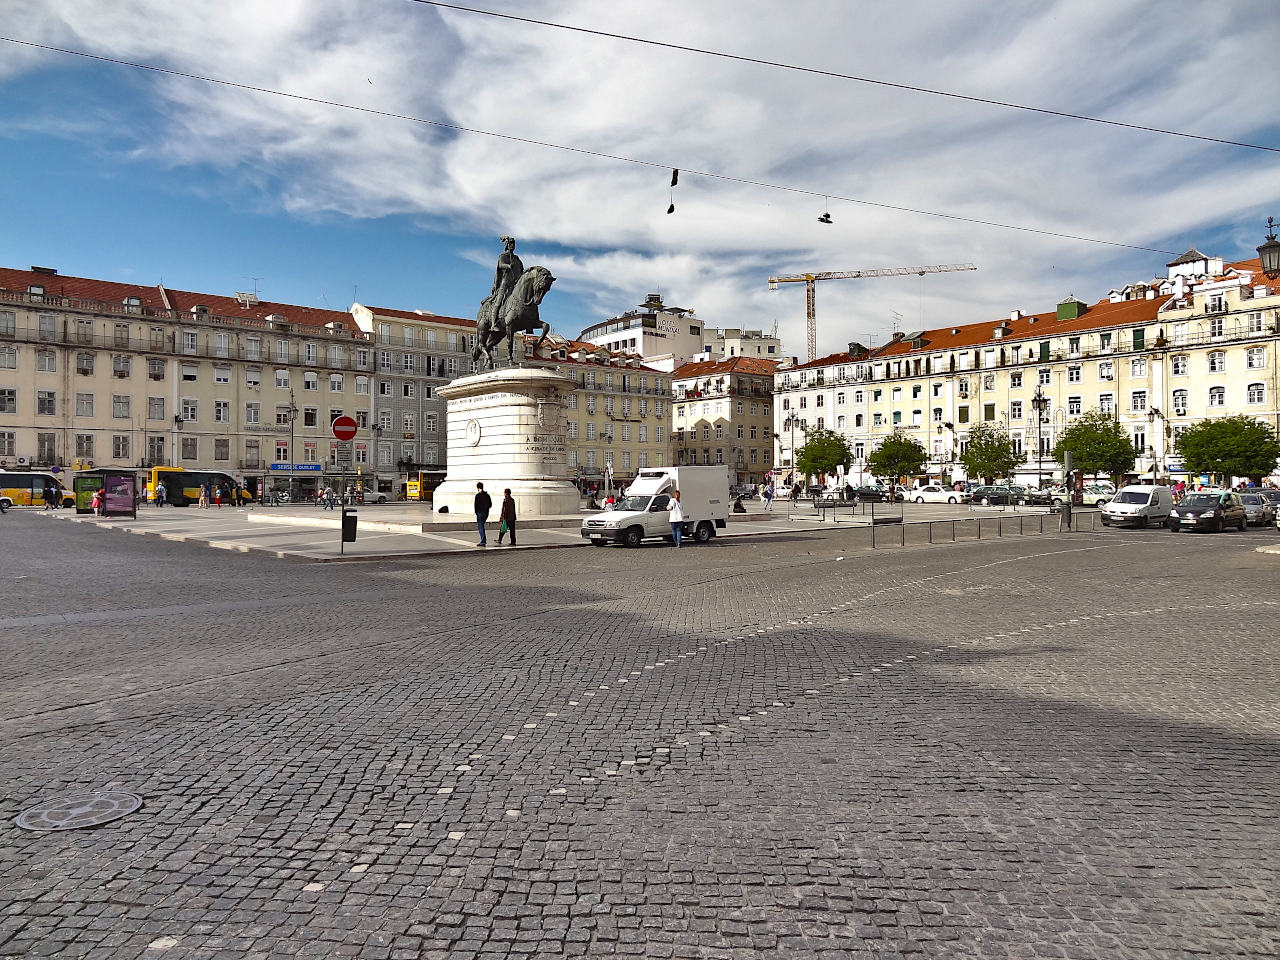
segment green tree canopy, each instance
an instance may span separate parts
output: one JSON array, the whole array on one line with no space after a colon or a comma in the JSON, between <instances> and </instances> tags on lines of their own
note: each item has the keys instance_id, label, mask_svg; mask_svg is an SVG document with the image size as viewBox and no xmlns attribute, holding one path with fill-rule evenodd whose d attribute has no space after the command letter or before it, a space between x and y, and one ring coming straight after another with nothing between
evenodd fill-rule
<instances>
[{"instance_id":1,"label":"green tree canopy","mask_svg":"<svg viewBox=\"0 0 1280 960\"><path fill-rule=\"evenodd\" d=\"M984 422L976 424L970 428L965 452L961 454L960 460L970 478L977 476L987 480L1010 476L1016 467L1025 461L1025 455L1018 451L1006 428L993 422Z\"/></svg>"},{"instance_id":2,"label":"green tree canopy","mask_svg":"<svg viewBox=\"0 0 1280 960\"><path fill-rule=\"evenodd\" d=\"M796 471L799 476L807 477L834 473L841 466L847 470L853 459L851 449L845 437L831 430L822 428L814 428L805 431L805 444L796 452Z\"/></svg>"},{"instance_id":3,"label":"green tree canopy","mask_svg":"<svg viewBox=\"0 0 1280 960\"><path fill-rule=\"evenodd\" d=\"M918 441L896 430L891 436L882 441L866 460L867 466L874 476L890 478L894 480L919 473L928 458L925 449Z\"/></svg>"},{"instance_id":4,"label":"green tree canopy","mask_svg":"<svg viewBox=\"0 0 1280 960\"><path fill-rule=\"evenodd\" d=\"M1137 452L1125 430L1110 414L1094 409L1080 416L1063 432L1053 450L1053 457L1061 463L1068 451L1072 454L1073 468L1089 475L1105 474L1114 480L1133 468Z\"/></svg>"},{"instance_id":5,"label":"green tree canopy","mask_svg":"<svg viewBox=\"0 0 1280 960\"><path fill-rule=\"evenodd\" d=\"M1275 472L1280 454L1280 444L1272 427L1246 415L1236 415L1223 418L1199 421L1178 436L1175 449L1183 457L1188 472L1219 474L1225 478L1244 477L1258 479Z\"/></svg>"}]
</instances>

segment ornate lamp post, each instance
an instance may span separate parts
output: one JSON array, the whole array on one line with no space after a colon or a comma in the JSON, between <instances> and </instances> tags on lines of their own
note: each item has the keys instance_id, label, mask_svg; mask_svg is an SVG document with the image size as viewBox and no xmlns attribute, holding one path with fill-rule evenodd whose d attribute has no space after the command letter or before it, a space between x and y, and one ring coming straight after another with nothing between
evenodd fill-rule
<instances>
[{"instance_id":1,"label":"ornate lamp post","mask_svg":"<svg viewBox=\"0 0 1280 960\"><path fill-rule=\"evenodd\" d=\"M1042 487L1043 447L1042 434L1043 418L1043 411L1051 402L1050 398L1042 393L1042 388L1038 385L1036 390L1030 401L1036 412L1037 438L1037 488Z\"/></svg>"},{"instance_id":2,"label":"ornate lamp post","mask_svg":"<svg viewBox=\"0 0 1280 960\"><path fill-rule=\"evenodd\" d=\"M290 392L290 403L288 409L288 413L290 429L290 441L288 450L289 456L289 474L290 478L289 495L292 501L296 503L298 496L294 465L296 461L295 440L295 425L298 412L295 401L294 392L291 387Z\"/></svg>"},{"instance_id":3,"label":"ornate lamp post","mask_svg":"<svg viewBox=\"0 0 1280 960\"><path fill-rule=\"evenodd\" d=\"M1276 238L1274 218L1268 217L1267 224L1268 232L1265 242L1257 248L1261 263L1262 271L1268 279L1274 280L1280 278L1280 242Z\"/></svg>"},{"instance_id":4,"label":"ornate lamp post","mask_svg":"<svg viewBox=\"0 0 1280 960\"><path fill-rule=\"evenodd\" d=\"M1162 444L1159 449L1162 453L1167 450L1167 442L1171 431L1166 417L1159 408L1153 407L1148 410L1147 418L1149 423L1154 428L1154 423L1157 418L1162 422L1163 428ZM1152 465L1153 485L1160 474L1157 450L1153 440L1151 445L1152 453Z\"/></svg>"}]
</instances>

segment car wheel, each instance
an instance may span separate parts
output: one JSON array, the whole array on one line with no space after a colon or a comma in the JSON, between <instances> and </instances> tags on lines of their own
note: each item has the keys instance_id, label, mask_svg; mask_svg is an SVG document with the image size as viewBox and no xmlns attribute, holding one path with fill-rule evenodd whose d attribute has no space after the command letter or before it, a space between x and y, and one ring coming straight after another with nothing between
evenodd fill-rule
<instances>
[{"instance_id":1,"label":"car wheel","mask_svg":"<svg viewBox=\"0 0 1280 960\"><path fill-rule=\"evenodd\" d=\"M991 498L986 496L981 498L980 503L985 506L991 504Z\"/></svg>"},{"instance_id":2,"label":"car wheel","mask_svg":"<svg viewBox=\"0 0 1280 960\"><path fill-rule=\"evenodd\" d=\"M1246 518L1241 521L1239 525L1239 530L1242 532L1246 532L1248 524Z\"/></svg>"},{"instance_id":3,"label":"car wheel","mask_svg":"<svg viewBox=\"0 0 1280 960\"><path fill-rule=\"evenodd\" d=\"M956 497L949 497L947 502L950 504L955 504L958 502Z\"/></svg>"},{"instance_id":4,"label":"car wheel","mask_svg":"<svg viewBox=\"0 0 1280 960\"><path fill-rule=\"evenodd\" d=\"M714 535L714 530L710 522L703 521L699 523L694 532L694 540L700 544L704 544L710 541Z\"/></svg>"},{"instance_id":5,"label":"car wheel","mask_svg":"<svg viewBox=\"0 0 1280 960\"><path fill-rule=\"evenodd\" d=\"M1211 532L1218 533L1222 532L1224 528L1224 524L1222 520L1218 518L1213 524L1210 528Z\"/></svg>"},{"instance_id":6,"label":"car wheel","mask_svg":"<svg viewBox=\"0 0 1280 960\"><path fill-rule=\"evenodd\" d=\"M1149 519L1145 515L1140 518L1139 525L1141 529L1147 529L1149 526Z\"/></svg>"},{"instance_id":7,"label":"car wheel","mask_svg":"<svg viewBox=\"0 0 1280 960\"><path fill-rule=\"evenodd\" d=\"M1101 522L1104 527L1110 527L1110 521L1107 516L1103 515L1101 518Z\"/></svg>"},{"instance_id":8,"label":"car wheel","mask_svg":"<svg viewBox=\"0 0 1280 960\"><path fill-rule=\"evenodd\" d=\"M922 496L918 496L914 501L918 504L922 504L924 503L924 499Z\"/></svg>"},{"instance_id":9,"label":"car wheel","mask_svg":"<svg viewBox=\"0 0 1280 960\"><path fill-rule=\"evenodd\" d=\"M627 528L623 536L623 544L627 547L633 548L638 547L643 538L643 529L638 526Z\"/></svg>"}]
</instances>

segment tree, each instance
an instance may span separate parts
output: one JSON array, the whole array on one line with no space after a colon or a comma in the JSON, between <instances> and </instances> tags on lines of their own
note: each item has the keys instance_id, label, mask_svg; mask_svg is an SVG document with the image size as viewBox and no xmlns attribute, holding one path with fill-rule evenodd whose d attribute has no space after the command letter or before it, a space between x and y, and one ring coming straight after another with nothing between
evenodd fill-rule
<instances>
[{"instance_id":1,"label":"tree","mask_svg":"<svg viewBox=\"0 0 1280 960\"><path fill-rule=\"evenodd\" d=\"M1191 426L1177 437L1175 449L1183 457L1188 472L1218 474L1225 478L1248 477L1256 480L1275 472L1280 454L1280 443L1271 427L1246 415L1236 415L1218 419L1204 420Z\"/></svg>"},{"instance_id":2,"label":"tree","mask_svg":"<svg viewBox=\"0 0 1280 960\"><path fill-rule=\"evenodd\" d=\"M892 435L884 440L867 458L867 466L873 475L880 477L888 477L895 481L900 477L910 476L919 473L929 456L921 444L913 438L906 436L896 430Z\"/></svg>"},{"instance_id":3,"label":"tree","mask_svg":"<svg viewBox=\"0 0 1280 960\"><path fill-rule=\"evenodd\" d=\"M842 467L847 471L853 460L852 452L845 437L833 431L822 428L814 428L805 431L805 443L796 453L796 468L797 478L836 473L837 468Z\"/></svg>"},{"instance_id":4,"label":"tree","mask_svg":"<svg viewBox=\"0 0 1280 960\"><path fill-rule=\"evenodd\" d=\"M1073 468L1087 475L1105 474L1114 481L1133 468L1137 452L1123 427L1108 413L1096 409L1083 414L1063 432L1053 451L1054 459L1062 463L1067 452L1072 454Z\"/></svg>"},{"instance_id":5,"label":"tree","mask_svg":"<svg viewBox=\"0 0 1280 960\"><path fill-rule=\"evenodd\" d=\"M964 466L969 477L977 476L987 480L1009 476L1017 466L1025 461L1025 455L1018 451L1006 428L992 422L979 422L970 428L965 452L961 454L960 461Z\"/></svg>"}]
</instances>

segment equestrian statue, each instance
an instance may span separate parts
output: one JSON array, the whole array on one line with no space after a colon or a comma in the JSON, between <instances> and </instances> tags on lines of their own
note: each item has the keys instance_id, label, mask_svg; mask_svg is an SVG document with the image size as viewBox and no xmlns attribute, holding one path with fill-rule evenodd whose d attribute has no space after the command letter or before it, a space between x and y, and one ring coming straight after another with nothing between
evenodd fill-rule
<instances>
[{"instance_id":1,"label":"equestrian statue","mask_svg":"<svg viewBox=\"0 0 1280 960\"><path fill-rule=\"evenodd\" d=\"M539 318L539 305L556 278L542 265L525 269L515 250L515 240L507 235L501 238L505 251L499 256L490 295L482 302L477 317L477 332L473 358L478 368L482 357L486 360L490 369L496 369L494 350L505 337L508 342L509 362L514 363L514 345L516 335L542 329L534 350L542 344L550 330L550 325Z\"/></svg>"}]
</instances>

